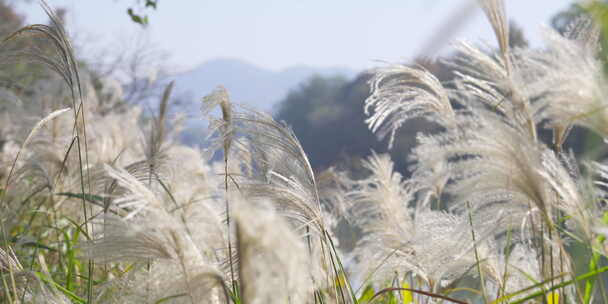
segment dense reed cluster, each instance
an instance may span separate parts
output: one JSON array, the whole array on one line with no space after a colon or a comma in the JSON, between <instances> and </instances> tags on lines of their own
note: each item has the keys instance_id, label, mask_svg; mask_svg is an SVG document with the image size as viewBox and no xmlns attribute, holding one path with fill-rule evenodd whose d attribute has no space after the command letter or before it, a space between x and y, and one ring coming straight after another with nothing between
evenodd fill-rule
<instances>
[{"instance_id":1,"label":"dense reed cluster","mask_svg":"<svg viewBox=\"0 0 608 304\"><path fill-rule=\"evenodd\" d=\"M608 137L608 94L602 62L598 57L600 30L589 18L578 18L563 35L547 30L545 49L511 48L503 0L481 0L481 4L498 40L497 52L462 42L450 63L457 73L454 83L444 84L423 68L393 64L373 71L370 96L364 104L370 129L393 145L396 130L411 118L424 118L437 125L431 133L419 133L417 146L408 158L412 165L412 177L403 178L387 155L374 154L363 162L369 176L357 179L334 168L316 176L300 143L289 127L268 115L232 104L227 91L221 87L203 99L201 117L209 121L206 150L182 145L177 139L180 117L169 114L173 84L168 86L153 113L144 114L138 106L121 106L121 87L95 85L87 70L74 57L70 41L51 9L42 3L53 23L26 27L1 41L0 58L3 67L31 60L49 67L51 72L35 67L36 75L23 90L5 84L0 90L0 274L2 303L481 303L602 303L608 300L601 262L607 253L604 241L608 231L607 194L608 164L580 159L563 148L572 127L585 128L603 138ZM353 252L340 252L336 226L345 222L362 232ZM540 130L552 130L553 138L547 142Z\"/></svg>"}]
</instances>

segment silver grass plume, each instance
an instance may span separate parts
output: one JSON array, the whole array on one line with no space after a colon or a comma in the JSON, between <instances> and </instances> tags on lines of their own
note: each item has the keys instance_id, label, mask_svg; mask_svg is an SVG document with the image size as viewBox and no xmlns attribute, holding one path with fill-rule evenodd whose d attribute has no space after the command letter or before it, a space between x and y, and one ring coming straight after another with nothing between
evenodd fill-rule
<instances>
[{"instance_id":1,"label":"silver grass plume","mask_svg":"<svg viewBox=\"0 0 608 304\"><path fill-rule=\"evenodd\" d=\"M443 134L419 136L420 145L416 147L413 158L416 162L416 171L425 172L440 162L447 162L451 181L445 189L454 196L452 206L463 211L466 202L470 202L474 210L483 206L507 200L515 202L522 208L521 212L527 212L529 205L537 208L544 214L549 214L554 206L554 196L550 186L541 174L543 153L547 148L536 143L527 135L527 131L511 123L505 118L485 110L483 115L462 117L462 129L458 132L448 132Z\"/></svg>"},{"instance_id":2,"label":"silver grass plume","mask_svg":"<svg viewBox=\"0 0 608 304\"><path fill-rule=\"evenodd\" d=\"M414 192L411 185L402 179L401 174L393 170L393 164L388 155L378 155L374 153L364 161L363 166L372 173L368 178L350 183L355 185L347 192L347 199L351 202L352 206L350 212L350 216L355 224L363 228L368 232L383 230L386 225L396 229L394 237L396 242L402 236L414 230L411 211L408 206L414 199ZM369 242L375 242L371 238ZM378 221L379 217L383 221Z\"/></svg>"},{"instance_id":3,"label":"silver grass plume","mask_svg":"<svg viewBox=\"0 0 608 304\"><path fill-rule=\"evenodd\" d=\"M353 205L352 210L353 222L364 231L364 235L357 247L356 251L361 261L381 261L361 266L366 273L373 271L375 279L380 281L391 278L395 272L402 274L412 273L428 287L436 291L445 287L466 273L475 262L471 254L475 244L471 238L470 224L468 218L439 211L431 211L429 207L421 204L415 200L415 189L407 182L402 181L401 176L392 170L393 164L387 156L372 155L365 163L366 168L371 171L370 177L356 182L354 188L347 194ZM481 240L485 239L492 230L491 226L476 226ZM483 246L481 241L477 246Z\"/></svg>"},{"instance_id":4,"label":"silver grass plume","mask_svg":"<svg viewBox=\"0 0 608 304\"><path fill-rule=\"evenodd\" d=\"M233 138L232 122L233 120L233 111L228 92L225 88L220 86L215 89L211 94L203 98L202 111L204 117L211 118L210 114L212 110L218 106L220 107L222 114L222 120L214 119L210 121L210 133L217 132L221 134L222 142L222 146L224 153L224 158L226 159L231 147Z\"/></svg>"},{"instance_id":5,"label":"silver grass plume","mask_svg":"<svg viewBox=\"0 0 608 304\"><path fill-rule=\"evenodd\" d=\"M125 261L146 262L151 259L158 271L149 273L147 278L142 278L141 284L148 286L156 286L156 295L157 299L175 294L186 294L187 303L198 303L194 300L204 295L203 299L211 299L209 295L226 289L220 265L225 261L225 256L218 256L216 249L225 245L224 240L217 242L200 242L200 240L212 240L201 236L207 234L222 233L220 220L213 221L195 217L190 219L201 221L195 226L173 212L159 195L150 189L142 182L123 170L106 167L107 173L128 191L120 197L114 199L111 208L124 208L129 207L133 209L128 215L121 218L108 214L100 222L105 229L99 229L100 235L83 248L86 257L106 261ZM202 235L193 234L193 228ZM214 213L210 209L205 212Z\"/></svg>"},{"instance_id":6,"label":"silver grass plume","mask_svg":"<svg viewBox=\"0 0 608 304\"><path fill-rule=\"evenodd\" d=\"M529 98L538 99L538 103L543 107L541 118L547 120L549 126L555 130L555 143L559 148L565 139L572 125L578 125L592 130L603 136L608 135L607 123L608 119L606 100L608 93L606 89L606 79L599 56L598 31L597 26L587 19L578 18L570 27L563 37L552 30L545 30L545 40L548 46L547 51L522 50L517 53L519 74L524 75L520 78L527 83Z\"/></svg>"},{"instance_id":7,"label":"silver grass plume","mask_svg":"<svg viewBox=\"0 0 608 304\"><path fill-rule=\"evenodd\" d=\"M26 152L25 148L35 136L48 122L53 120L70 110L70 108L65 108L67 109L58 110L51 113L37 123L32 129L26 138L22 143L19 149L13 159L4 182L3 189L7 189L0 194L0 202L2 205L0 208L3 214L0 218L0 229L2 234L2 238L6 239L6 230L8 227L4 224L10 224L4 221L11 221L13 211L9 203L5 201L7 197L9 189L12 188L12 179L16 171L25 170L27 166L23 166L22 168L16 168L21 154ZM50 183L43 183L43 188L49 187Z\"/></svg>"},{"instance_id":8,"label":"silver grass plume","mask_svg":"<svg viewBox=\"0 0 608 304\"><path fill-rule=\"evenodd\" d=\"M236 230L236 240L239 256L239 273L241 293L241 301L252 304L273 303L307 303L314 290L310 283L311 267L318 267L309 263L306 246L304 240L292 231L287 222L272 209L256 207L243 201L235 210Z\"/></svg>"},{"instance_id":9,"label":"silver grass plume","mask_svg":"<svg viewBox=\"0 0 608 304\"><path fill-rule=\"evenodd\" d=\"M235 183L236 189L242 196L247 198L247 202L254 205L270 203L275 211L285 218L297 234L306 240L310 260L321 266L315 268L328 271L335 256L335 247L332 243L328 217L321 203L316 179L307 157L300 143L291 129L283 123L276 122L270 115L242 108L237 111L233 109L230 116L231 120L231 128L223 128L221 121L216 128L220 134L218 141L226 143L229 139L231 153L240 158L232 157L238 160L237 168L247 168L240 173L230 175L231 181ZM322 283L318 272L311 269L310 276L315 286L332 284L333 280L327 276L321 280L328 282ZM221 146L215 143L215 147Z\"/></svg>"},{"instance_id":10,"label":"silver grass plume","mask_svg":"<svg viewBox=\"0 0 608 304\"><path fill-rule=\"evenodd\" d=\"M70 89L75 123L74 127L78 135L83 135L84 138L77 137L79 141L79 149L81 139L84 144L84 148L86 148L86 130L84 112L84 101L83 88L81 82L81 78L77 62L74 55L74 50L59 18L45 1L41 0L40 3L45 12L50 17L51 25L47 25L37 24L24 27L10 35L0 42L0 62L16 58L25 58L43 64L47 66L61 76ZM38 35L47 39L49 47L51 48L47 49L53 51L51 55L45 54L45 50L40 49L33 47L29 50L12 50L8 48L8 43L17 39L21 36L26 36L28 35Z\"/></svg>"},{"instance_id":11,"label":"silver grass plume","mask_svg":"<svg viewBox=\"0 0 608 304\"><path fill-rule=\"evenodd\" d=\"M65 109L58 110L49 114L37 123L32 129L26 138L22 143L20 148L16 155L14 160L11 166L11 168L5 182L5 190L10 183L10 178L21 153L29 143L32 139L38 132L41 129L50 121L69 111L70 107Z\"/></svg>"},{"instance_id":12,"label":"silver grass plume","mask_svg":"<svg viewBox=\"0 0 608 304\"><path fill-rule=\"evenodd\" d=\"M50 284L48 286L40 280L36 274L25 269L10 246L5 250L0 247L0 275L4 275L8 273L8 281L16 285L8 285L11 290L3 289L3 291L9 291L13 293L14 299L4 293L2 299L7 299L12 303L18 304L23 303L38 303L61 304L72 304L70 300L56 289L54 285ZM39 255L38 259L41 266L43 275L50 277L49 273L43 258Z\"/></svg>"},{"instance_id":13,"label":"silver grass plume","mask_svg":"<svg viewBox=\"0 0 608 304\"><path fill-rule=\"evenodd\" d=\"M581 174L580 170L573 155L562 154L557 155L551 151L546 151L542 157L542 170L539 172L547 183L555 193L555 198L554 206L566 214L570 217L567 222L572 234L582 238L586 242L592 242L593 236L592 225L597 215L602 213L598 208L596 194L590 185L585 185L585 179Z\"/></svg>"},{"instance_id":14,"label":"silver grass plume","mask_svg":"<svg viewBox=\"0 0 608 304\"><path fill-rule=\"evenodd\" d=\"M369 116L373 108L373 114L365 121L373 132L378 134L381 139L390 134L389 143L389 148L393 146L394 139L396 131L408 120L417 117L424 117L445 126L449 125L454 116L454 111L450 103L447 93L437 78L429 72L421 68L413 68L402 65L394 65L374 70L374 76L370 81L372 94L365 100L365 114Z\"/></svg>"},{"instance_id":15,"label":"silver grass plume","mask_svg":"<svg viewBox=\"0 0 608 304\"><path fill-rule=\"evenodd\" d=\"M542 267L539 260L535 257L540 254L537 249L521 243L506 245L501 251L494 248L496 255L490 256L484 264L484 270L488 279L486 282L488 293L493 301L501 297L522 290L545 280L541 271ZM554 253L555 264L552 274L556 277L553 282L546 283L509 298L510 301L515 301L535 292L546 289L565 281L569 278L568 274L563 272L560 266L557 247ZM566 295L561 296L574 297L573 291L573 287L569 286L558 291L565 291Z\"/></svg>"},{"instance_id":16,"label":"silver grass plume","mask_svg":"<svg viewBox=\"0 0 608 304\"><path fill-rule=\"evenodd\" d=\"M450 208L457 213L468 212L466 207L470 202L473 216L486 223L500 213L502 218L500 222L493 224L495 235L504 235L512 231L519 231L523 242L531 241L532 236L545 229L552 230L555 224L554 214L558 210L577 213L576 219L588 218L587 207L580 195L581 190L556 155L545 146L535 142L527 134L527 130L512 124L508 119L485 110L483 115L462 118L468 124L459 132L449 132L445 134L420 136L421 145L415 149L416 170L424 172L439 162L446 161L450 178L446 189L450 196ZM560 254L567 255L560 235L554 234L552 240L545 240ZM567 263L563 263L564 270L568 271L572 268Z\"/></svg>"},{"instance_id":17,"label":"silver grass plume","mask_svg":"<svg viewBox=\"0 0 608 304\"><path fill-rule=\"evenodd\" d=\"M236 282L235 276L233 256L238 255L238 253L233 253L232 246L232 236L231 218L229 198L229 156L231 152L231 146L234 138L232 106L229 98L228 91L224 88L220 86L213 92L209 95L203 98L202 112L204 117L207 117L210 121L209 131L211 136L218 132L218 137L222 143L224 159L224 180L226 221L228 240L228 250L230 273L234 289ZM212 119L209 114L216 106L220 107L222 114L222 119ZM217 144L212 143L211 151L214 152L217 148Z\"/></svg>"},{"instance_id":18,"label":"silver grass plume","mask_svg":"<svg viewBox=\"0 0 608 304\"><path fill-rule=\"evenodd\" d=\"M463 43L458 48L459 52L451 64L455 68L457 77L456 82L457 91L456 95L465 98L476 97L492 109L497 110L506 115L512 120L528 130L528 135L536 141L537 137L537 112L527 97L525 84L519 79L521 75L514 72L515 65L509 43L509 30L504 1L500 0L478 0L492 26L500 49L500 57L496 58L482 51ZM468 101L464 101L469 107L473 105Z\"/></svg>"},{"instance_id":19,"label":"silver grass plume","mask_svg":"<svg viewBox=\"0 0 608 304\"><path fill-rule=\"evenodd\" d=\"M525 82L521 80L522 74L513 72L513 67L507 68L511 63L506 61L501 57L491 54L491 51L477 48L467 43L462 42L456 45L457 54L447 63L455 70L456 78L454 82L456 89L450 92L454 99L466 109L472 111L487 111L496 112L507 117L513 123L527 130L527 135L536 141L537 135L536 124L541 120L539 107L535 104L531 103L528 97L528 89Z\"/></svg>"},{"instance_id":20,"label":"silver grass plume","mask_svg":"<svg viewBox=\"0 0 608 304\"><path fill-rule=\"evenodd\" d=\"M233 149L242 150L250 154L253 168L252 176L244 177L237 179L241 189L249 200L268 200L273 203L276 209L294 221L297 225L297 229L301 230L306 226L310 226L319 235L323 235L326 229L323 218L324 214L319 198L316 179L307 157L301 145L290 128L273 120L271 116L260 112L243 110L243 112L233 112L234 131L236 136L233 143Z\"/></svg>"},{"instance_id":21,"label":"silver grass plume","mask_svg":"<svg viewBox=\"0 0 608 304\"><path fill-rule=\"evenodd\" d=\"M292 130L284 124L276 122L267 114L252 111L235 114L235 124L245 140L239 139L235 144L235 148L246 149L251 155L253 174L248 177L237 179L241 190L250 203L256 204L270 202L275 210L287 220L291 226L306 242L310 259L318 266L311 269L312 284L319 288L333 285L333 277L338 276L336 269L331 265L336 262L336 246L329 224L334 222L321 203L316 179L307 157ZM321 273L314 269L322 269Z\"/></svg>"},{"instance_id":22,"label":"silver grass plume","mask_svg":"<svg viewBox=\"0 0 608 304\"><path fill-rule=\"evenodd\" d=\"M147 148L146 151L146 157L149 164L150 176L154 174L157 166L157 162L163 158L163 145L167 139L166 129L166 118L168 110L169 102L174 85L174 81L172 81L166 87L163 93L160 103L159 112L157 117L153 117L153 121L150 127L149 133L150 132L148 141L146 143Z\"/></svg>"},{"instance_id":23,"label":"silver grass plume","mask_svg":"<svg viewBox=\"0 0 608 304\"><path fill-rule=\"evenodd\" d=\"M88 178L85 174L85 168L89 165L84 107L84 94L77 62L75 58L73 49L66 33L59 19L45 2L41 0L41 5L51 20L52 25L31 25L23 28L10 35L0 42L0 62L13 58L22 56L43 64L59 74L69 87L71 94L72 109L74 114L74 124L72 129L79 161L80 189L82 196L82 212L86 223L89 218L90 209L86 204L84 197L86 193L90 193ZM16 39L20 36L27 34L44 38L48 44L47 51L52 51L51 55L45 54L44 50L35 49L24 51L14 51L8 50L8 42ZM87 301L92 303L93 285L92 280L88 281L87 288ZM92 273L94 269L93 263L88 263L88 272ZM85 225L85 232L89 233L89 225ZM4 202L4 195L0 201Z\"/></svg>"}]
</instances>

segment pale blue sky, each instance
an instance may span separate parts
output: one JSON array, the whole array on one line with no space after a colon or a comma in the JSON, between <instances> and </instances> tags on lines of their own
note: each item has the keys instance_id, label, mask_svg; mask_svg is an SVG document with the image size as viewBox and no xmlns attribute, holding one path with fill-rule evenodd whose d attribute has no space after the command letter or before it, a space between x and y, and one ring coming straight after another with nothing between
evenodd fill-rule
<instances>
[{"instance_id":1,"label":"pale blue sky","mask_svg":"<svg viewBox=\"0 0 608 304\"><path fill-rule=\"evenodd\" d=\"M295 65L328 66L344 66L356 69L363 69L378 65L377 60L390 61L406 60L415 57L433 38L450 17L467 5L467 0L227 0L160 0L158 10L149 14L151 23L145 34L155 46L171 54L167 63L179 70L189 69L207 60L220 57L240 58L259 66L276 70ZM69 30L77 40L108 46L117 45L119 41L133 39L141 31L139 26L130 22L125 12L127 7L133 4L135 0L46 0L53 7L64 7L70 10L68 17ZM550 17L570 4L571 0L507 0L508 15L524 28L527 37L536 45L540 44L539 32L542 24L548 25ZM493 42L491 29L478 8L468 15L466 24L449 38L450 42L460 39ZM18 7L27 17L29 22L45 22L46 18L34 0L32 4L18 3ZM441 48L433 46L426 55L431 56Z\"/></svg>"}]
</instances>

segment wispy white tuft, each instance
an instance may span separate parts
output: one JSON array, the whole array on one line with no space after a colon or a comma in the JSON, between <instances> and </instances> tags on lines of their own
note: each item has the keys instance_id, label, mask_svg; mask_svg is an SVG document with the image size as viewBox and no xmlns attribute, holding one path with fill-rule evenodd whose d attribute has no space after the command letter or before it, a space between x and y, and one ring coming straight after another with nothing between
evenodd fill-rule
<instances>
[{"instance_id":1,"label":"wispy white tuft","mask_svg":"<svg viewBox=\"0 0 608 304\"><path fill-rule=\"evenodd\" d=\"M310 263L307 249L303 239L292 232L290 227L283 219L270 209L263 210L251 206L243 202L235 209L237 245L239 257L240 288L243 303L261 304L266 303L307 303L314 289L311 279L311 267L317 267Z\"/></svg>"},{"instance_id":2,"label":"wispy white tuft","mask_svg":"<svg viewBox=\"0 0 608 304\"><path fill-rule=\"evenodd\" d=\"M394 65L383 68L377 69L370 83L372 94L365 100L365 114L371 116L365 120L370 129L382 139L390 134L389 148L393 146L395 133L407 120L418 117L424 117L444 125L449 124L453 118L454 112L450 103L447 93L437 78L429 72L421 68L413 68L403 65Z\"/></svg>"}]
</instances>

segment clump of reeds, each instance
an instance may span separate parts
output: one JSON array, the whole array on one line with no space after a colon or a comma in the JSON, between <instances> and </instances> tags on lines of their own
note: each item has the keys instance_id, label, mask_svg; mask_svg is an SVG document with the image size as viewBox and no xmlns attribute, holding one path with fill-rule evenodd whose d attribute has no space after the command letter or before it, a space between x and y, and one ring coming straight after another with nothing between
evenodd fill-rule
<instances>
[{"instance_id":1,"label":"clump of reeds","mask_svg":"<svg viewBox=\"0 0 608 304\"><path fill-rule=\"evenodd\" d=\"M607 166L599 162L583 162L563 148L572 126L583 127L605 138L607 117L605 79L598 53L599 29L588 19L578 19L563 36L548 30L546 50L510 48L504 1L486 0L480 2L498 40L498 51L484 50L464 42L457 46L458 53L450 62L456 71L456 81L448 86L423 69L399 64L378 69L370 83L373 90L365 105L370 129L393 144L396 130L411 118L426 118L440 127L436 133L418 135L418 145L412 153L413 175L407 179L395 170L389 156L374 154L363 163L370 175L362 179L349 179L347 172L329 171L322 182L312 169L303 148L290 128L269 115L237 106L222 87L204 99L203 114L210 122L209 153L177 143L178 119L170 116L172 83L164 90L156 113L145 113L139 108L109 107L120 94L102 94L91 86L86 69L78 66L63 27L44 3L53 24L28 26L2 41L0 59L30 58L51 68L56 74L44 73L29 98L1 88L6 98L41 100L39 108L28 102L16 102L8 107L13 115L1 117L0 183L0 298L7 303L394 303L473 303L589 303L608 300L601 275L608 267L602 266L608 223L605 207ZM338 215L363 232L346 268L335 234ZM31 34L47 40L46 48L13 49L10 43ZM574 257L572 248L589 252L589 257ZM550 128L554 139L547 141L539 132ZM220 163L210 161L217 150L224 154ZM212 115L214 107L220 107L221 119Z\"/></svg>"}]
</instances>

